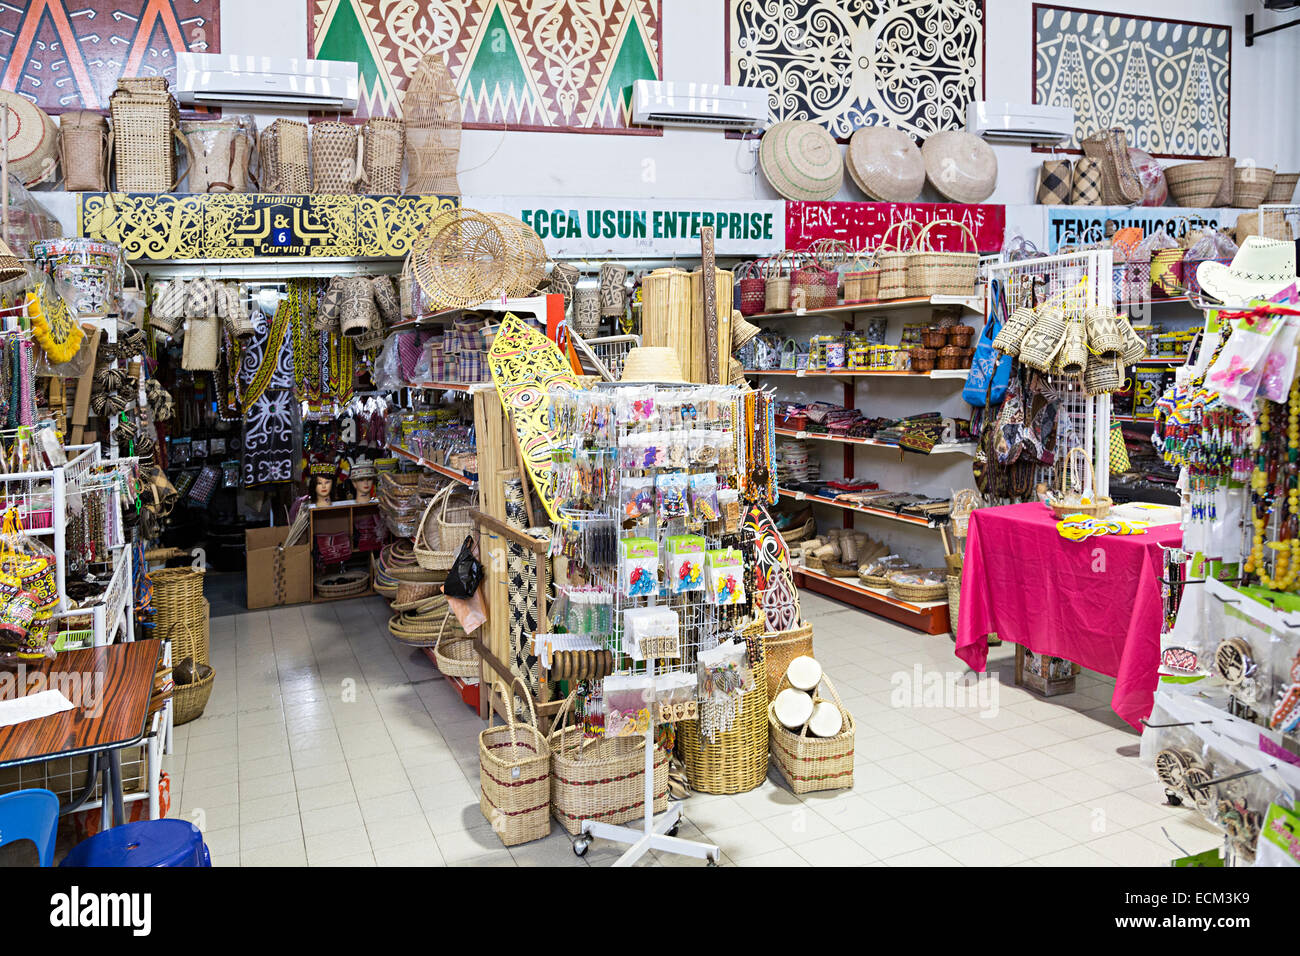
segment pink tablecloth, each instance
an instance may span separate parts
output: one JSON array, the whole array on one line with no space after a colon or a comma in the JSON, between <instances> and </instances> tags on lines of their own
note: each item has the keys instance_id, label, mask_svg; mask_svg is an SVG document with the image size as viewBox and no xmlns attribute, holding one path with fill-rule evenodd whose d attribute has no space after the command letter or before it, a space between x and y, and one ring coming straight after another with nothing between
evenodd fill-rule
<instances>
[{"instance_id":1,"label":"pink tablecloth","mask_svg":"<svg viewBox=\"0 0 1300 956\"><path fill-rule=\"evenodd\" d=\"M1162 572L1161 546L1176 546L1182 540L1179 525L1156 525L1140 536L1097 536L1078 543L1059 537L1053 514L1038 502L977 510L971 516L965 554L956 648L956 655L977 671L985 670L988 649L987 635L993 634L1038 653L1061 657L1117 679L1111 708L1134 728L1150 712L1157 681L1162 610L1159 580Z\"/></svg>"}]
</instances>

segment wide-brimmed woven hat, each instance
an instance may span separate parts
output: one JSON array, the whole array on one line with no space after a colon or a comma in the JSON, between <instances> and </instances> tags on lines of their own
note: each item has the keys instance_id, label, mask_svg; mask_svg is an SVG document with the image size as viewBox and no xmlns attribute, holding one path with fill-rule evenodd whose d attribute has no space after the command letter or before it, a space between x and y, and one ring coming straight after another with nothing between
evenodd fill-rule
<instances>
[{"instance_id":1,"label":"wide-brimmed woven hat","mask_svg":"<svg viewBox=\"0 0 1300 956\"><path fill-rule=\"evenodd\" d=\"M55 177L57 162L59 137L58 128L50 116L28 99L10 91L0 90L0 109L9 110L8 136L8 158L9 169L26 187Z\"/></svg>"},{"instance_id":2,"label":"wide-brimmed woven hat","mask_svg":"<svg viewBox=\"0 0 1300 956\"><path fill-rule=\"evenodd\" d=\"M919 196L924 183L926 172L922 153L910 136L900 130L888 127L863 127L854 132L848 146L846 165L853 180L870 199L888 202L911 202Z\"/></svg>"},{"instance_id":3,"label":"wide-brimmed woven hat","mask_svg":"<svg viewBox=\"0 0 1300 956\"><path fill-rule=\"evenodd\" d=\"M685 382L678 356L672 348L664 347L636 347L629 351L625 359L621 382L669 383L681 383Z\"/></svg>"},{"instance_id":4,"label":"wide-brimmed woven hat","mask_svg":"<svg viewBox=\"0 0 1300 956\"><path fill-rule=\"evenodd\" d=\"M738 350L752 340L762 329L747 321L737 310L733 310L731 321L732 341L732 351Z\"/></svg>"},{"instance_id":5,"label":"wide-brimmed woven hat","mask_svg":"<svg viewBox=\"0 0 1300 956\"><path fill-rule=\"evenodd\" d=\"M1295 242L1248 235L1229 265L1212 261L1202 261L1197 270L1197 279L1203 294L1221 302L1233 304L1245 304L1254 299L1272 296L1297 281Z\"/></svg>"},{"instance_id":6,"label":"wide-brimmed woven hat","mask_svg":"<svg viewBox=\"0 0 1300 956\"><path fill-rule=\"evenodd\" d=\"M797 201L828 200L836 194L843 182L843 163L838 144L825 128L815 123L804 121L786 121L775 124L764 133L760 144L759 161L765 176L774 189L786 199Z\"/></svg>"},{"instance_id":7,"label":"wide-brimmed woven hat","mask_svg":"<svg viewBox=\"0 0 1300 956\"><path fill-rule=\"evenodd\" d=\"M989 197L995 188L998 171L997 159L992 148L979 137L969 133L957 131L941 131L927 138L921 149L927 177L933 186L946 198L959 203L980 203Z\"/></svg>"}]
</instances>

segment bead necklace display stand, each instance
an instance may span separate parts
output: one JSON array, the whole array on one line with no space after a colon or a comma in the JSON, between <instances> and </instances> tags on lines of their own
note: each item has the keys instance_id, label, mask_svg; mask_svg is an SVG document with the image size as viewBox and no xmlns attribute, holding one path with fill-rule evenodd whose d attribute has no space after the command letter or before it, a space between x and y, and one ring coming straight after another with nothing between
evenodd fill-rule
<instances>
[{"instance_id":1,"label":"bead necklace display stand","mask_svg":"<svg viewBox=\"0 0 1300 956\"><path fill-rule=\"evenodd\" d=\"M579 856L585 855L593 837L631 845L613 865L617 867L632 866L651 849L707 860L710 866L717 865L720 858L720 848L716 845L684 839L676 836L680 820L680 802L670 800L666 811L658 816L654 816L654 764L657 748L655 740L656 721L652 718L645 733L645 786L643 826L639 828L586 820L581 821L580 835L574 843L574 851ZM653 678L655 672L654 659L647 659L646 676Z\"/></svg>"}]
</instances>

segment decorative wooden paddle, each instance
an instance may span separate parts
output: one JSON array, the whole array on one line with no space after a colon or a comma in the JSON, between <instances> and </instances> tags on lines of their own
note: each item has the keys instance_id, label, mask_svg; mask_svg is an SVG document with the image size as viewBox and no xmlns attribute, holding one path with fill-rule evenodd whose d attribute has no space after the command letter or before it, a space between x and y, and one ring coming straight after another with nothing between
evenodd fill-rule
<instances>
[{"instance_id":1,"label":"decorative wooden paddle","mask_svg":"<svg viewBox=\"0 0 1300 956\"><path fill-rule=\"evenodd\" d=\"M702 292L704 313L708 384L719 384L718 325L718 312L715 255L715 232L713 226L707 226L700 229L702 256Z\"/></svg>"}]
</instances>

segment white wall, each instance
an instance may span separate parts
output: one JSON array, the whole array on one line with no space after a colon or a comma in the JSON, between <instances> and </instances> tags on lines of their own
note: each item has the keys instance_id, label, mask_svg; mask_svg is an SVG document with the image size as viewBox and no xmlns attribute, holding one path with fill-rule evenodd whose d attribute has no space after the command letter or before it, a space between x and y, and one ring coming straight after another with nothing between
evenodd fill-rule
<instances>
[{"instance_id":1,"label":"white wall","mask_svg":"<svg viewBox=\"0 0 1300 956\"><path fill-rule=\"evenodd\" d=\"M664 198L779 198L753 170L755 158L748 143L727 139L719 132L667 130L662 137L485 131L473 130L464 133L460 165L462 191L467 194L515 194L587 196L650 196ZM1300 78L1300 28L1262 38L1249 50L1244 47L1244 15L1254 11L1260 29L1295 15L1265 13L1257 0L1130 0L1122 6L1126 13L1228 24L1232 27L1231 148L1235 158L1286 171L1300 170L1300 129L1295 121L1294 95ZM663 0L664 77L722 82L724 69L724 0ZM1032 0L986 0L985 98L1027 102L1031 99ZM227 52L293 56L307 53L303 0L222 0L222 50ZM1044 157L1023 146L998 146L999 183L989 202L1015 204L1031 201L1037 166ZM1114 4L1091 0L1062 0L1062 4L1116 12ZM840 199L864 199L848 179Z\"/></svg>"}]
</instances>

